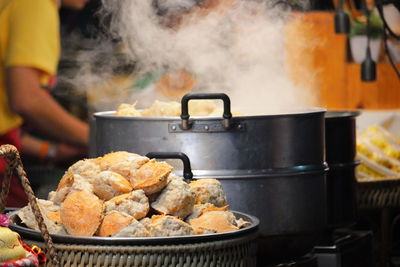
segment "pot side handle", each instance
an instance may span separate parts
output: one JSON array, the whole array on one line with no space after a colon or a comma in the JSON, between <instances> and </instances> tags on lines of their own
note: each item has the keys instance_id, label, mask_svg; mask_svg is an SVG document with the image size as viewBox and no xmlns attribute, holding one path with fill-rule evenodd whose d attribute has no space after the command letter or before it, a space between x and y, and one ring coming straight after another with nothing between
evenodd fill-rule
<instances>
[{"instance_id":1,"label":"pot side handle","mask_svg":"<svg viewBox=\"0 0 400 267\"><path fill-rule=\"evenodd\" d=\"M146 154L146 157L150 158L167 159L181 159L183 163L183 174L185 181L189 181L193 180L193 173L192 173L190 161L187 155L181 152L150 152Z\"/></svg>"},{"instance_id":2,"label":"pot side handle","mask_svg":"<svg viewBox=\"0 0 400 267\"><path fill-rule=\"evenodd\" d=\"M231 126L231 120L232 116L231 109L231 103L230 99L227 94L221 93L190 93L183 96L181 102L181 116L180 116L182 120L181 127L183 130L187 130L191 128L189 121L189 116L190 118L188 107L188 103L190 100L209 99L220 99L224 102L223 121L223 125L225 129L229 129Z\"/></svg>"}]
</instances>

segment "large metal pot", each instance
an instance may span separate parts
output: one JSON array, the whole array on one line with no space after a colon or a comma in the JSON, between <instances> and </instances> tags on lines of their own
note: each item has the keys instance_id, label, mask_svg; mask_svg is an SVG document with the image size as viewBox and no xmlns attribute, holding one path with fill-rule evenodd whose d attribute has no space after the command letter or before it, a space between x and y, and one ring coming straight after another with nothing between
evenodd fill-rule
<instances>
[{"instance_id":1,"label":"large metal pot","mask_svg":"<svg viewBox=\"0 0 400 267\"><path fill-rule=\"evenodd\" d=\"M103 112L95 113L96 156L101 156L106 153L121 150L142 154L152 151L157 152L181 151L190 158L195 179L212 177L220 180L228 197L230 208L256 215L260 220L260 232L265 244L261 246L265 257L270 259L291 256L295 257L308 252L316 243L320 233L326 226L326 195L325 174L327 169L324 153L325 148L324 117L325 110L317 108L304 109L295 112L272 115L248 116L239 116L231 117L229 99L225 94L187 95L182 99L182 117L155 118L133 117L115 117L112 112ZM216 98L224 100L224 113L222 118L210 117L196 117L190 120L187 105L190 99L212 99Z\"/></svg>"},{"instance_id":2,"label":"large metal pot","mask_svg":"<svg viewBox=\"0 0 400 267\"><path fill-rule=\"evenodd\" d=\"M228 97L223 94L195 95L186 95L182 100L182 119L175 117L120 117L114 116L114 112L99 112L94 114L95 121L96 155L103 155L112 151L126 150L141 154L151 151L180 151L189 156L196 177L215 175L226 177L249 176L262 176L283 171L324 170L324 110L317 108L303 109L293 113L257 116L240 116L230 117L230 102ZM196 117L189 120L187 104L189 99L223 98L225 105L223 118L211 117ZM188 128L184 129L186 123Z\"/></svg>"}]
</instances>

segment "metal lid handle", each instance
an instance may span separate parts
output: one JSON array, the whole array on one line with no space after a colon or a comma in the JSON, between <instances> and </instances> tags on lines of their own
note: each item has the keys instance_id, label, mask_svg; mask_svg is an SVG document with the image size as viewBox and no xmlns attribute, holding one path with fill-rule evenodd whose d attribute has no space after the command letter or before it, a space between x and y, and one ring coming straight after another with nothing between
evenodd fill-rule
<instances>
[{"instance_id":1,"label":"metal lid handle","mask_svg":"<svg viewBox=\"0 0 400 267\"><path fill-rule=\"evenodd\" d=\"M187 155L181 152L150 152L146 154L146 157L150 158L169 159L181 159L183 163L184 168L183 169L183 174L184 178L188 181L193 179L193 174L191 168L190 161Z\"/></svg>"},{"instance_id":2,"label":"metal lid handle","mask_svg":"<svg viewBox=\"0 0 400 267\"><path fill-rule=\"evenodd\" d=\"M190 129L189 117L190 117L188 109L188 103L190 100L209 99L219 99L223 100L224 105L223 118L223 125L225 129L229 129L231 125L231 120L232 116L231 109L231 104L230 99L227 94L221 93L190 93L192 94L187 94L182 97L181 104L182 111L181 112L181 116L182 122L181 126L183 130L187 130Z\"/></svg>"}]
</instances>

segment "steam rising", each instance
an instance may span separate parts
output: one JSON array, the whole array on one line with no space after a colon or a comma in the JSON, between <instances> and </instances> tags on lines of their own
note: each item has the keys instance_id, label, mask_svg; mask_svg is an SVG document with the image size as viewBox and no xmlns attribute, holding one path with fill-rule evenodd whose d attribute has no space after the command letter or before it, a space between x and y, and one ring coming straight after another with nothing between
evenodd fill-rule
<instances>
[{"instance_id":1,"label":"steam rising","mask_svg":"<svg viewBox=\"0 0 400 267\"><path fill-rule=\"evenodd\" d=\"M207 1L212 7L197 4L198 0L160 0L155 3L148 0L103 0L102 16L111 15L111 31L114 36L121 40L125 47L126 56L137 64L139 73L169 73L181 70L185 70L193 75L200 86L195 88L195 92L224 92L228 94L236 108L260 113L283 108L306 106L314 104L309 88L297 88L288 77L285 54L285 26L290 12L277 5L264 1ZM152 88L138 96L153 101L159 96Z\"/></svg>"}]
</instances>

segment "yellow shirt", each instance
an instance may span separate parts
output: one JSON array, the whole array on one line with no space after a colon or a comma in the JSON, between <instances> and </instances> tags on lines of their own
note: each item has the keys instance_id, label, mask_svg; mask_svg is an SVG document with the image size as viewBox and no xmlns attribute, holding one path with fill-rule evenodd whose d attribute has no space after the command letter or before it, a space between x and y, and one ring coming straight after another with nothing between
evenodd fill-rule
<instances>
[{"instance_id":1,"label":"yellow shirt","mask_svg":"<svg viewBox=\"0 0 400 267\"><path fill-rule=\"evenodd\" d=\"M54 0L0 0L0 135L5 133L11 129L20 126L22 122L22 118L10 110L5 85L4 76L6 67L17 66L32 67L41 70L43 73L41 79L42 86L48 82L51 76L55 75L60 52L59 21L58 8Z\"/></svg>"}]
</instances>

